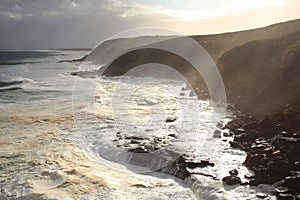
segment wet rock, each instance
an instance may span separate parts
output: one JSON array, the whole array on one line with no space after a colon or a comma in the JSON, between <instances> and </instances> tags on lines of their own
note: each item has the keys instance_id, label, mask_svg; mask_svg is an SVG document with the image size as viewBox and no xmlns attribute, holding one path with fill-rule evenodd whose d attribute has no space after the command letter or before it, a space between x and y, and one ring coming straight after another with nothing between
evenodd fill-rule
<instances>
[{"instance_id":1,"label":"wet rock","mask_svg":"<svg viewBox=\"0 0 300 200\"><path fill-rule=\"evenodd\" d=\"M222 122L218 122L216 126L218 128L222 129L224 126Z\"/></svg>"},{"instance_id":2,"label":"wet rock","mask_svg":"<svg viewBox=\"0 0 300 200\"><path fill-rule=\"evenodd\" d=\"M225 137L231 137L235 134L234 133L230 131L231 132L224 132L223 135Z\"/></svg>"},{"instance_id":3,"label":"wet rock","mask_svg":"<svg viewBox=\"0 0 300 200\"><path fill-rule=\"evenodd\" d=\"M253 122L246 123L243 127L248 130L251 129L255 129L257 126L257 122L253 121Z\"/></svg>"},{"instance_id":4,"label":"wet rock","mask_svg":"<svg viewBox=\"0 0 300 200\"><path fill-rule=\"evenodd\" d=\"M244 177L248 179L252 179L255 178L255 174L253 173L248 173L250 174L245 174Z\"/></svg>"},{"instance_id":5,"label":"wet rock","mask_svg":"<svg viewBox=\"0 0 300 200\"><path fill-rule=\"evenodd\" d=\"M284 187L278 187L278 189L277 187L275 191L278 193L286 193L288 190L288 188Z\"/></svg>"},{"instance_id":6,"label":"wet rock","mask_svg":"<svg viewBox=\"0 0 300 200\"><path fill-rule=\"evenodd\" d=\"M214 134L213 132L213 137L217 138L221 138L221 131L219 130L215 130Z\"/></svg>"},{"instance_id":7,"label":"wet rock","mask_svg":"<svg viewBox=\"0 0 300 200\"><path fill-rule=\"evenodd\" d=\"M239 135L235 137L235 141L236 140L243 142L251 142L260 137L260 134L259 136L258 131L252 129L250 130L245 133Z\"/></svg>"},{"instance_id":8,"label":"wet rock","mask_svg":"<svg viewBox=\"0 0 300 200\"><path fill-rule=\"evenodd\" d=\"M292 162L300 161L300 142L298 139L298 141L293 144L292 144L287 153L287 158Z\"/></svg>"},{"instance_id":9,"label":"wet rock","mask_svg":"<svg viewBox=\"0 0 300 200\"><path fill-rule=\"evenodd\" d=\"M235 176L227 176L223 178L222 181L223 182L227 184L228 185L234 185L241 184L241 179L239 177Z\"/></svg>"},{"instance_id":10,"label":"wet rock","mask_svg":"<svg viewBox=\"0 0 300 200\"><path fill-rule=\"evenodd\" d=\"M286 193L288 194L284 193L280 193L276 196L278 196L278 200L299 200L297 199L296 199L294 195L290 194Z\"/></svg>"},{"instance_id":11,"label":"wet rock","mask_svg":"<svg viewBox=\"0 0 300 200\"><path fill-rule=\"evenodd\" d=\"M236 118L235 120L230 121L232 122L227 123L227 125L225 125L223 129L227 129L234 130L241 127L242 124L240 120L239 122Z\"/></svg>"},{"instance_id":12,"label":"wet rock","mask_svg":"<svg viewBox=\"0 0 300 200\"><path fill-rule=\"evenodd\" d=\"M245 133L245 129L242 128L238 128L233 131L235 135L240 135L244 133Z\"/></svg>"},{"instance_id":13,"label":"wet rock","mask_svg":"<svg viewBox=\"0 0 300 200\"><path fill-rule=\"evenodd\" d=\"M116 137L121 138L122 136L123 135L119 132L117 132L116 135Z\"/></svg>"},{"instance_id":14,"label":"wet rock","mask_svg":"<svg viewBox=\"0 0 300 200\"><path fill-rule=\"evenodd\" d=\"M175 117L167 117L165 121L165 122L170 123L168 122L173 122L177 120Z\"/></svg>"},{"instance_id":15,"label":"wet rock","mask_svg":"<svg viewBox=\"0 0 300 200\"><path fill-rule=\"evenodd\" d=\"M245 161L244 160L244 164L250 167L251 169L254 166L258 166L260 165L260 161L264 158L264 155L260 154L248 154Z\"/></svg>"},{"instance_id":16,"label":"wet rock","mask_svg":"<svg viewBox=\"0 0 300 200\"><path fill-rule=\"evenodd\" d=\"M264 199L268 197L268 195L264 193L258 193L255 195L259 198Z\"/></svg>"},{"instance_id":17,"label":"wet rock","mask_svg":"<svg viewBox=\"0 0 300 200\"><path fill-rule=\"evenodd\" d=\"M129 152L138 153L148 153L148 150L143 147L138 147L136 148L130 149Z\"/></svg>"},{"instance_id":18,"label":"wet rock","mask_svg":"<svg viewBox=\"0 0 300 200\"><path fill-rule=\"evenodd\" d=\"M229 131L234 132L235 136L234 141L230 142L231 146L246 151L247 155L246 159L244 163L247 167L253 171L253 175L246 176L246 178L251 179L248 184L256 186L260 184L271 184L284 179L285 182L282 186L286 188L282 191L277 190L277 193L281 195L279 199L296 199L296 195L300 195L300 184L298 175L300 168L300 127L300 107L287 106L285 110L279 112L271 116L265 117L261 120L256 119L240 113L237 114L238 119L233 120L229 125Z\"/></svg>"},{"instance_id":19,"label":"wet rock","mask_svg":"<svg viewBox=\"0 0 300 200\"><path fill-rule=\"evenodd\" d=\"M268 162L267 167L271 174L276 175L280 177L283 177L288 175L290 171L290 165L288 161L283 159L284 158L279 157L277 158L275 158L275 159Z\"/></svg>"},{"instance_id":20,"label":"wet rock","mask_svg":"<svg viewBox=\"0 0 300 200\"><path fill-rule=\"evenodd\" d=\"M285 183L284 185L290 189L288 190L293 190L294 192L298 192L299 194L300 188L300 174L293 176L289 176L285 178Z\"/></svg>"},{"instance_id":21,"label":"wet rock","mask_svg":"<svg viewBox=\"0 0 300 200\"><path fill-rule=\"evenodd\" d=\"M259 129L264 130L269 128L272 127L276 126L276 122L272 119L268 117L266 118L265 118L261 120L257 123Z\"/></svg>"},{"instance_id":22,"label":"wet rock","mask_svg":"<svg viewBox=\"0 0 300 200\"><path fill-rule=\"evenodd\" d=\"M229 174L232 176L237 176L238 175L238 171L235 169L231 170L230 169Z\"/></svg>"},{"instance_id":23,"label":"wet rock","mask_svg":"<svg viewBox=\"0 0 300 200\"><path fill-rule=\"evenodd\" d=\"M181 156L178 158L173 162L160 170L159 171L167 173L175 176L183 180L188 177L190 176L190 172L186 169L189 168L193 168L191 169L198 168L202 168L210 166L214 166L214 163L210 163L209 161L201 160L200 162L192 161L188 161L182 156Z\"/></svg>"},{"instance_id":24,"label":"wet rock","mask_svg":"<svg viewBox=\"0 0 300 200\"><path fill-rule=\"evenodd\" d=\"M175 139L176 135L175 133L171 133L167 135L170 137L174 137Z\"/></svg>"}]
</instances>

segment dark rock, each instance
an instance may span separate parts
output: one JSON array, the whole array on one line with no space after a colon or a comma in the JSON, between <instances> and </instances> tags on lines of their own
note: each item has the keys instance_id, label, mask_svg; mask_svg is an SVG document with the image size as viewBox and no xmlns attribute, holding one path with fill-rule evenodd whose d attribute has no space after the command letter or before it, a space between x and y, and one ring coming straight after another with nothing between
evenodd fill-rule
<instances>
[{"instance_id":1,"label":"dark rock","mask_svg":"<svg viewBox=\"0 0 300 200\"><path fill-rule=\"evenodd\" d=\"M254 166L258 166L260 165L260 161L264 158L264 155L260 154L248 154L245 161L244 162L245 165L250 167L251 169Z\"/></svg>"},{"instance_id":2,"label":"dark rock","mask_svg":"<svg viewBox=\"0 0 300 200\"><path fill-rule=\"evenodd\" d=\"M250 129L255 129L257 126L257 122L251 122L244 124L243 128L244 126L244 128L249 130Z\"/></svg>"},{"instance_id":3,"label":"dark rock","mask_svg":"<svg viewBox=\"0 0 300 200\"><path fill-rule=\"evenodd\" d=\"M235 134L233 132L229 131L228 133L226 132L223 133L223 136L226 137L231 137Z\"/></svg>"},{"instance_id":4,"label":"dark rock","mask_svg":"<svg viewBox=\"0 0 300 200\"><path fill-rule=\"evenodd\" d=\"M223 129L227 129L234 130L240 127L242 123L242 122L237 120L237 119L233 120L230 122L226 124L228 125L225 125Z\"/></svg>"},{"instance_id":5,"label":"dark rock","mask_svg":"<svg viewBox=\"0 0 300 200\"><path fill-rule=\"evenodd\" d=\"M245 186L249 185L249 182L243 182L239 185Z\"/></svg>"},{"instance_id":6,"label":"dark rock","mask_svg":"<svg viewBox=\"0 0 300 200\"><path fill-rule=\"evenodd\" d=\"M159 170L159 171L167 173L175 176L183 180L188 177L190 176L190 172L186 169L189 168L201 168L210 166L214 166L214 163L210 163L209 161L201 160L200 162L192 161L188 161L182 156L181 156L165 167Z\"/></svg>"},{"instance_id":7,"label":"dark rock","mask_svg":"<svg viewBox=\"0 0 300 200\"><path fill-rule=\"evenodd\" d=\"M133 144L140 144L140 141L136 140L132 140L134 139L130 140L130 143Z\"/></svg>"},{"instance_id":8,"label":"dark rock","mask_svg":"<svg viewBox=\"0 0 300 200\"><path fill-rule=\"evenodd\" d=\"M213 132L213 137L217 138L221 138L221 131L219 130L215 130L214 134Z\"/></svg>"},{"instance_id":9,"label":"dark rock","mask_svg":"<svg viewBox=\"0 0 300 200\"><path fill-rule=\"evenodd\" d=\"M293 144L292 144L287 153L287 157L289 160L289 161L293 162L300 161L300 142L298 139L298 141Z\"/></svg>"},{"instance_id":10,"label":"dark rock","mask_svg":"<svg viewBox=\"0 0 300 200\"><path fill-rule=\"evenodd\" d=\"M148 150L142 147L139 147L131 149L130 148L129 152L138 153L147 153L148 151Z\"/></svg>"},{"instance_id":11,"label":"dark rock","mask_svg":"<svg viewBox=\"0 0 300 200\"><path fill-rule=\"evenodd\" d=\"M283 178L283 177L288 175L290 171L290 165L288 161L283 159L284 158L278 157L268 162L267 167L271 174L278 176Z\"/></svg>"},{"instance_id":12,"label":"dark rock","mask_svg":"<svg viewBox=\"0 0 300 200\"><path fill-rule=\"evenodd\" d=\"M121 133L119 132L117 132L116 135L118 138L122 137Z\"/></svg>"},{"instance_id":13,"label":"dark rock","mask_svg":"<svg viewBox=\"0 0 300 200\"><path fill-rule=\"evenodd\" d=\"M215 164L210 162L207 160L201 160L201 163L203 167L209 166L214 167Z\"/></svg>"},{"instance_id":14,"label":"dark rock","mask_svg":"<svg viewBox=\"0 0 300 200\"><path fill-rule=\"evenodd\" d=\"M284 185L290 189L288 190L294 190L292 191L299 192L300 190L300 176L299 174L294 176L289 176L285 178L285 182Z\"/></svg>"},{"instance_id":15,"label":"dark rock","mask_svg":"<svg viewBox=\"0 0 300 200\"><path fill-rule=\"evenodd\" d=\"M233 131L235 135L240 135L244 133L245 133L245 129L242 128L238 128Z\"/></svg>"},{"instance_id":16,"label":"dark rock","mask_svg":"<svg viewBox=\"0 0 300 200\"><path fill-rule=\"evenodd\" d=\"M231 141L229 142L232 148L238 148L242 149L242 146L239 142L235 141Z\"/></svg>"},{"instance_id":17,"label":"dark rock","mask_svg":"<svg viewBox=\"0 0 300 200\"><path fill-rule=\"evenodd\" d=\"M229 174L232 176L237 176L238 175L238 171L235 169L231 170L230 169Z\"/></svg>"},{"instance_id":18,"label":"dark rock","mask_svg":"<svg viewBox=\"0 0 300 200\"><path fill-rule=\"evenodd\" d=\"M236 140L244 142L251 142L260 137L257 131L252 129L248 131L247 132L242 134L235 137L235 141Z\"/></svg>"},{"instance_id":19,"label":"dark rock","mask_svg":"<svg viewBox=\"0 0 300 200\"><path fill-rule=\"evenodd\" d=\"M166 123L167 121L167 123L176 121L177 119L173 117L167 117L165 121Z\"/></svg>"},{"instance_id":20,"label":"dark rock","mask_svg":"<svg viewBox=\"0 0 300 200\"><path fill-rule=\"evenodd\" d=\"M278 195L278 200L295 200L295 199L294 195L290 194L280 193Z\"/></svg>"},{"instance_id":21,"label":"dark rock","mask_svg":"<svg viewBox=\"0 0 300 200\"><path fill-rule=\"evenodd\" d=\"M278 189L277 187L275 191L278 193L286 193L288 190L288 188L284 187L278 187Z\"/></svg>"},{"instance_id":22,"label":"dark rock","mask_svg":"<svg viewBox=\"0 0 300 200\"><path fill-rule=\"evenodd\" d=\"M264 193L258 193L255 195L259 198L264 199L268 197L268 195Z\"/></svg>"},{"instance_id":23,"label":"dark rock","mask_svg":"<svg viewBox=\"0 0 300 200\"><path fill-rule=\"evenodd\" d=\"M255 176L253 173L250 173L243 176L248 179L252 179L256 177Z\"/></svg>"},{"instance_id":24,"label":"dark rock","mask_svg":"<svg viewBox=\"0 0 300 200\"><path fill-rule=\"evenodd\" d=\"M239 177L235 176L227 176L223 178L222 181L223 182L227 184L228 185L234 185L241 184L241 179Z\"/></svg>"},{"instance_id":25,"label":"dark rock","mask_svg":"<svg viewBox=\"0 0 300 200\"><path fill-rule=\"evenodd\" d=\"M283 191L277 190L277 196L281 199L296 199L296 195L300 195L300 183L299 179L300 167L300 131L298 127L300 124L300 107L292 108L288 105L286 109L271 116L266 117L259 121L255 118L248 117L247 115L239 113L236 115L238 119L236 119L226 125L235 135L234 140L230 142L231 147L240 149L246 151L247 155L244 164L255 174L244 176L249 179L249 185L254 186L261 184L272 184L280 180L286 180L281 186L286 187ZM234 175L232 172L231 177Z\"/></svg>"},{"instance_id":26,"label":"dark rock","mask_svg":"<svg viewBox=\"0 0 300 200\"><path fill-rule=\"evenodd\" d=\"M216 126L218 128L222 129L224 127L223 123L219 122L218 122Z\"/></svg>"},{"instance_id":27,"label":"dark rock","mask_svg":"<svg viewBox=\"0 0 300 200\"><path fill-rule=\"evenodd\" d=\"M174 137L175 139L176 135L175 133L172 133L168 134L169 135L167 136Z\"/></svg>"},{"instance_id":28,"label":"dark rock","mask_svg":"<svg viewBox=\"0 0 300 200\"><path fill-rule=\"evenodd\" d=\"M267 129L271 127L272 127L276 126L276 122L272 119L268 117L266 118L265 118L259 121L257 125L258 125L258 128L262 130Z\"/></svg>"}]
</instances>

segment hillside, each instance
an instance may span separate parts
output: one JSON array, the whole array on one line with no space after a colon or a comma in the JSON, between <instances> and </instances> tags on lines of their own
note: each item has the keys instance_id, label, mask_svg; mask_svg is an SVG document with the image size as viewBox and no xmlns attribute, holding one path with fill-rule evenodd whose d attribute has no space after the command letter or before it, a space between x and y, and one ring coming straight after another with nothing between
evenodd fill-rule
<instances>
[{"instance_id":1,"label":"hillside","mask_svg":"<svg viewBox=\"0 0 300 200\"><path fill-rule=\"evenodd\" d=\"M237 103L240 109L260 115L267 114L271 114L281 109L287 104L294 103L300 99L300 82L298 76L300 73L300 30L277 39L272 39L256 40L234 48L226 53L219 59L218 64L220 70L225 84L227 96L232 102Z\"/></svg>"},{"instance_id":2,"label":"hillside","mask_svg":"<svg viewBox=\"0 0 300 200\"><path fill-rule=\"evenodd\" d=\"M236 46L241 45L245 43L253 40L264 39L269 39L278 38L296 31L300 29L300 19L290 21L276 24L261 28L249 30L227 33L211 35L195 35L190 37L197 41L197 42L201 44L210 55L215 62L226 52ZM114 59L120 55L125 51L131 48L139 47L172 39L173 37L178 38L178 36L140 36L142 37L130 38L123 38L113 39L105 41L95 48L86 60L91 61L95 63L100 65L104 65L110 62Z\"/></svg>"},{"instance_id":3,"label":"hillside","mask_svg":"<svg viewBox=\"0 0 300 200\"><path fill-rule=\"evenodd\" d=\"M293 20L272 25L266 27L249 30L234 32L225 33L221 34L201 36L202 35L196 36L191 36L198 42L208 51L212 58L216 61L226 52L236 46L242 45L243 44L254 40L265 39L271 39L278 38L283 36L294 32L300 29L300 19L295 19L297 20Z\"/></svg>"}]
</instances>

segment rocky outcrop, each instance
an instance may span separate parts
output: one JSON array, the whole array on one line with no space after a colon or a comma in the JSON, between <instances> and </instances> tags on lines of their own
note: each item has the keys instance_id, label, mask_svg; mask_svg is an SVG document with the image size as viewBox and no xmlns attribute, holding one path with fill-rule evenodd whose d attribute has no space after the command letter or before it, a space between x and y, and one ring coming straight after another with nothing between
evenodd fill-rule
<instances>
[{"instance_id":1,"label":"rocky outcrop","mask_svg":"<svg viewBox=\"0 0 300 200\"><path fill-rule=\"evenodd\" d=\"M137 136L124 134L120 132L117 132L114 141L119 148L123 148L127 151L132 153L130 158L129 163L134 165L148 167L155 171L157 171L172 175L183 180L187 179L192 173L188 169L202 168L207 167L213 167L215 164L205 160L196 161L191 159L186 155L182 155L172 150L165 148L178 136L172 133L165 136L158 137L156 136L149 138L141 136ZM200 175L209 176L215 178L214 176L205 174Z\"/></svg>"},{"instance_id":2,"label":"rocky outcrop","mask_svg":"<svg viewBox=\"0 0 300 200\"><path fill-rule=\"evenodd\" d=\"M254 176L248 176L250 186L251 185L268 184L272 184L278 181L283 181L282 185L277 191L277 196L281 198L290 197L295 198L300 195L300 130L300 105L295 106L288 106L283 110L271 116L266 117L262 119L258 119L255 117L239 113L237 113L237 118L228 123L224 128L229 128L231 132L235 135L234 139L231 143L232 147L241 149L247 152L247 157L244 163L248 168L254 172ZM233 179L227 178L226 181Z\"/></svg>"}]
</instances>

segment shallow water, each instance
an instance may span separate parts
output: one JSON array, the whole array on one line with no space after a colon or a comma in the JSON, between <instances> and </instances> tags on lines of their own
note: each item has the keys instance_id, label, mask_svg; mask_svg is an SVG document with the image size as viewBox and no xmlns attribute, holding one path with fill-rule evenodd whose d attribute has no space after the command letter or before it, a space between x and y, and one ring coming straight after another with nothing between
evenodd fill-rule
<instances>
[{"instance_id":1,"label":"shallow water","mask_svg":"<svg viewBox=\"0 0 300 200\"><path fill-rule=\"evenodd\" d=\"M220 138L212 137L218 122L226 123L232 117L230 113L220 113L205 100L200 101L191 96L184 83L179 81L163 80L158 80L151 78L134 78L130 77L118 78L83 79L70 76L70 72L78 70L80 66L70 63L57 63L57 61L82 57L86 52L52 52L16 59L19 63L12 65L0 65L0 82L20 82L3 87L0 93L0 171L1 198L14 199L21 197L27 197L31 199L49 198L62 199L138 199L142 196L147 199L256 199L257 188L250 188L246 186L231 187L223 185L221 179L232 169L238 169L241 179L248 170L242 166L246 153L230 148L229 144ZM155 172L149 163L142 167L133 165L129 159L132 154L125 150L126 142L115 140L118 132L134 136L140 136L148 138L161 137L166 137L170 134L175 134L177 138L170 138L167 143L161 146L162 149L169 149L186 155L194 160L210 160L216 166L192 170L196 173L209 174L215 176L217 180L201 175L194 175L185 182L166 174ZM165 122L168 116L177 120L170 123ZM160 163L158 167L163 167L165 163ZM156 155L161 156L158 150Z\"/></svg>"}]
</instances>

